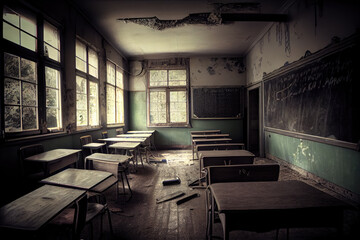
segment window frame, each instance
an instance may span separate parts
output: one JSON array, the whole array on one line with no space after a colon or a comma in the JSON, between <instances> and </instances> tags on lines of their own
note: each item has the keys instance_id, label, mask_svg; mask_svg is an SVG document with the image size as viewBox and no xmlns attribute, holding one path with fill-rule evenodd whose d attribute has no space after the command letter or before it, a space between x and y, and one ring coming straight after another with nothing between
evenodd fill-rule
<instances>
[{"instance_id":1,"label":"window frame","mask_svg":"<svg viewBox=\"0 0 360 240\"><path fill-rule=\"evenodd\" d=\"M108 127L125 126L125 104L124 99L125 101L124 92L124 73L122 70L122 68L112 61L108 59L106 61L106 80L105 84L106 94L106 113L107 125ZM115 102L114 100L115 105L114 108L115 122L113 123L109 123L108 120L108 86L112 87L114 88ZM108 64L110 64L114 66L115 72L114 84L110 83L108 80L108 75L109 77L108 70ZM117 105L117 90L121 90L119 91L122 92L122 99L119 100L121 100L122 106L120 106L120 110L118 106ZM121 73L122 77L122 86L118 86L117 83L118 72ZM119 112L117 111L122 111L122 117L123 118L118 121L117 117Z\"/></svg>"},{"instance_id":2,"label":"window frame","mask_svg":"<svg viewBox=\"0 0 360 240\"><path fill-rule=\"evenodd\" d=\"M158 67L153 67L149 68L146 75L147 81L147 86L146 90L147 94L147 127L190 127L190 108L189 85L189 69L188 65L184 66L180 66ZM157 91L160 90L166 92L166 123L151 123L150 120L150 91ZM170 123L170 92L175 91L186 91L186 122L182 122ZM167 86L150 86L150 70L167 70ZM186 70L186 86L173 86L169 85L169 70Z\"/></svg>"},{"instance_id":3,"label":"window frame","mask_svg":"<svg viewBox=\"0 0 360 240\"><path fill-rule=\"evenodd\" d=\"M86 72L83 71L77 68L76 63L75 66L75 77L79 76L86 79L87 113L87 125L78 125L78 121L77 102L76 103L76 130L79 131L83 130L99 128L101 126L100 117L100 99L99 101L100 93L100 88L99 69L100 63L99 59L100 59L97 49L79 37L75 38L75 62L78 58L80 59L76 53L76 46L78 41L83 45L85 45L86 56L85 57L85 68ZM97 125L90 125L90 82L97 84ZM89 73L89 68L90 64L89 61L89 51L93 51L97 57L97 72L98 78L95 77ZM75 89L76 93L76 100L77 98L77 89ZM76 78L75 81L76 83Z\"/></svg>"},{"instance_id":4,"label":"window frame","mask_svg":"<svg viewBox=\"0 0 360 240\"><path fill-rule=\"evenodd\" d=\"M21 16L23 12L34 16L36 22L35 51L32 50L26 47L7 39L2 34L1 43L2 46L0 58L1 68L0 75L4 82L0 86L0 100L1 104L0 113L0 126L2 139L14 139L23 137L36 135L41 136L48 133L59 132L64 132L63 121L63 113L62 109L63 103L63 61L63 53L62 49L63 43L63 27L35 9L31 9L26 6L21 4L15 5L11 3L2 5L2 13L5 7L13 11ZM6 78L4 70L4 57L5 53L11 54L15 56L33 61L37 64L36 70L37 80L37 117L37 129L16 131L17 132L5 132L5 117L4 80ZM58 115L60 126L53 128L47 128L46 119L47 119L46 90L45 67L55 68L60 74L58 81L59 86L58 101L60 112ZM44 55L44 25L46 22L58 30L59 52L59 61L55 61ZM4 34L3 23L6 21L2 16L1 33Z\"/></svg>"}]
</instances>

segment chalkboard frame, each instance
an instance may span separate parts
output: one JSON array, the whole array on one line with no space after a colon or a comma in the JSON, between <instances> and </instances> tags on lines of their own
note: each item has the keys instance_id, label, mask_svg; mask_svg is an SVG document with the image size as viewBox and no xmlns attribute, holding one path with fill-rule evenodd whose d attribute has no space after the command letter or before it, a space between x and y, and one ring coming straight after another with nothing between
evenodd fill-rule
<instances>
[{"instance_id":1,"label":"chalkboard frame","mask_svg":"<svg viewBox=\"0 0 360 240\"><path fill-rule=\"evenodd\" d=\"M334 55L352 48L359 49L359 35L355 35L336 43L334 43L319 51L310 55L306 56L295 62L282 67L268 74L264 75L262 83L263 106L263 111L264 131L272 132L288 136L310 140L327 144L348 148L356 150L359 150L359 145L360 139L354 141L348 141L343 139L331 138L324 136L310 134L306 132L302 132L294 131L286 129L278 128L270 125L267 121L265 116L267 107L266 102L266 84L272 81L275 81L281 77L300 69L304 66L306 66L326 58L332 55ZM359 75L359 70L354 70L357 72L352 74L353 78ZM353 59L354 64L358 64L358 60ZM358 88L360 85L354 85ZM356 127L355 131L359 130ZM353 136L358 137L357 134ZM353 81L357 81L354 78Z\"/></svg>"},{"instance_id":2,"label":"chalkboard frame","mask_svg":"<svg viewBox=\"0 0 360 240\"><path fill-rule=\"evenodd\" d=\"M205 119L241 119L244 117L245 101L245 86L193 86L191 89L191 118L194 119L200 119L198 120ZM238 89L239 91L239 104L237 107L237 112L236 116L230 116L232 117L219 115L217 116L197 116L196 112L195 111L195 104L197 103L197 99L194 95L194 91L198 89L206 90L210 89L212 90L217 89L223 91L225 91L229 89L233 90L234 89Z\"/></svg>"}]
</instances>

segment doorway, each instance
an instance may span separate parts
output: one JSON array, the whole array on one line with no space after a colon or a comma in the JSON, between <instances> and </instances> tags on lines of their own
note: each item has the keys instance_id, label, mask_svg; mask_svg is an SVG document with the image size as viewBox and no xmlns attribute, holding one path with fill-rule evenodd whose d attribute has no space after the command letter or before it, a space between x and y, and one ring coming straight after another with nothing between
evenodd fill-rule
<instances>
[{"instance_id":1,"label":"doorway","mask_svg":"<svg viewBox=\"0 0 360 240\"><path fill-rule=\"evenodd\" d=\"M260 156L260 102L260 94L259 87L251 89L248 90L248 150L257 156Z\"/></svg>"}]
</instances>

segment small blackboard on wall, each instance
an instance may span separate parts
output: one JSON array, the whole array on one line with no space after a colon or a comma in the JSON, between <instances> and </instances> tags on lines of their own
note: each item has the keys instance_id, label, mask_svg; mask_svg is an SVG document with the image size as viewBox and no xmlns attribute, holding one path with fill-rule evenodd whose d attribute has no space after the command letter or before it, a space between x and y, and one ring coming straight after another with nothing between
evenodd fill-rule
<instances>
[{"instance_id":1,"label":"small blackboard on wall","mask_svg":"<svg viewBox=\"0 0 360 240\"><path fill-rule=\"evenodd\" d=\"M359 48L356 42L350 41L351 42L336 45L325 49L287 66L283 67L280 71L270 74L264 78L264 113L265 127L293 132L353 143L357 143L360 139L360 73L359 75L360 62L357 55Z\"/></svg>"},{"instance_id":2,"label":"small blackboard on wall","mask_svg":"<svg viewBox=\"0 0 360 240\"><path fill-rule=\"evenodd\" d=\"M241 119L244 115L244 99L245 87L193 87L191 92L192 106L192 119Z\"/></svg>"}]
</instances>

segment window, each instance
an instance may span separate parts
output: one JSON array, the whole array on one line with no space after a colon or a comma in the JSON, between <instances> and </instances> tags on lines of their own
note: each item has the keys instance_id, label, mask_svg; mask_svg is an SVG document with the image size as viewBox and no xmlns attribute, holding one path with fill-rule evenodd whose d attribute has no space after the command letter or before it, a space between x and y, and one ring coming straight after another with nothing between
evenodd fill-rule
<instances>
[{"instance_id":1,"label":"window","mask_svg":"<svg viewBox=\"0 0 360 240\"><path fill-rule=\"evenodd\" d=\"M99 126L99 104L98 61L98 56L95 50L94 50L79 40L76 40L76 67L77 71L76 82L76 105L77 127L79 129L95 127Z\"/></svg>"},{"instance_id":2,"label":"window","mask_svg":"<svg viewBox=\"0 0 360 240\"><path fill-rule=\"evenodd\" d=\"M118 124L124 124L124 95L123 90L124 86L123 81L123 75L119 67L115 64L107 60L107 81L106 88L107 118L107 125Z\"/></svg>"},{"instance_id":3,"label":"window","mask_svg":"<svg viewBox=\"0 0 360 240\"><path fill-rule=\"evenodd\" d=\"M1 118L2 126L6 137L12 138L18 136L36 134L62 130L61 95L60 34L58 28L40 17L38 17L44 25L39 24L35 15L24 8L13 9L5 6L3 8L3 38L2 42L6 50L3 54L3 73L2 80L4 96L0 103L5 107ZM44 54L39 54L37 49L41 49L44 45ZM38 27L43 27L42 34L39 35ZM44 72L44 75L38 73L39 71ZM38 109L44 109L43 113Z\"/></svg>"},{"instance_id":4,"label":"window","mask_svg":"<svg viewBox=\"0 0 360 240\"><path fill-rule=\"evenodd\" d=\"M188 105L188 90L187 69L155 69L149 71L148 80L148 101L149 105L148 110L148 126L173 126L184 127L188 125L188 115L189 110Z\"/></svg>"}]
</instances>

